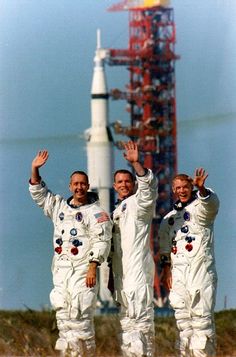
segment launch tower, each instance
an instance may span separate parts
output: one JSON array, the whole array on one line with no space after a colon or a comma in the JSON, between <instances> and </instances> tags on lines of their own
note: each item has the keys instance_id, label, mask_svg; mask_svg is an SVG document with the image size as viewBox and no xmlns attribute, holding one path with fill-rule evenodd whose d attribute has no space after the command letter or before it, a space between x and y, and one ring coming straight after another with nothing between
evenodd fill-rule
<instances>
[{"instance_id":1,"label":"launch tower","mask_svg":"<svg viewBox=\"0 0 236 357\"><path fill-rule=\"evenodd\" d=\"M175 62L177 58L174 47L176 39L173 9L169 7L167 1L161 0L127 0L109 7L108 11L118 11L125 10L129 11L129 44L127 49L110 49L107 61L110 66L126 66L129 71L129 81L125 90L111 89L110 96L115 100L122 99L126 101L126 108L130 114L131 124L125 127L119 121L113 124L115 133L125 135L138 142L141 153L141 160L145 167L152 169L159 179L159 197L157 203L151 231L151 246L156 265L155 284L154 283L156 305L162 306L163 298L167 295L162 289L160 283L160 276L161 272L159 263L158 234L158 229L161 219L170 209L172 204L171 189L171 181L177 169L176 124L175 70Z\"/></svg>"}]
</instances>

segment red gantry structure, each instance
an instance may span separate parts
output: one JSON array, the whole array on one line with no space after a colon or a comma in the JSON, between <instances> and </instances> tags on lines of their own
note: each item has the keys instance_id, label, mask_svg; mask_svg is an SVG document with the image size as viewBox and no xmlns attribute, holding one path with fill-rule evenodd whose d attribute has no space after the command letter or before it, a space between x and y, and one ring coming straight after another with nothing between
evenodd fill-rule
<instances>
[{"instance_id":1,"label":"red gantry structure","mask_svg":"<svg viewBox=\"0 0 236 357\"><path fill-rule=\"evenodd\" d=\"M129 71L129 81L125 90L111 89L110 96L115 100L124 99L127 103L126 108L130 114L131 124L127 127L116 121L113 125L115 133L125 135L138 143L141 154L141 160L145 167L152 169L159 179L159 196L153 221L151 235L151 246L156 265L155 284L155 301L158 306L163 306L166 295L160 284L161 272L158 249L158 227L163 216L170 210L172 205L171 182L177 170L176 117L175 70L175 61L178 57L175 53L174 47L176 40L176 36L173 9L168 6L168 2L163 0L127 0L110 7L107 11L120 11L125 10L129 11L129 45L127 49L110 49L108 61L109 66L126 66Z\"/></svg>"}]
</instances>

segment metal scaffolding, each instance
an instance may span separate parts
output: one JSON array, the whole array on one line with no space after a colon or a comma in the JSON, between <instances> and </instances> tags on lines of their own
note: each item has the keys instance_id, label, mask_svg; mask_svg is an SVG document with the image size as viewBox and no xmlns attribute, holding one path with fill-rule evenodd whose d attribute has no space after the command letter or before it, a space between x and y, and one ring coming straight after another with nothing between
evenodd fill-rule
<instances>
[{"instance_id":1,"label":"metal scaffolding","mask_svg":"<svg viewBox=\"0 0 236 357\"><path fill-rule=\"evenodd\" d=\"M160 284L161 270L159 262L158 228L162 218L172 207L171 182L177 170L176 117L175 70L175 61L178 57L175 53L175 45L176 37L173 8L159 5L155 6L145 6L149 1L137 1L132 2L127 1L111 7L109 11L129 10L129 47L125 49L109 49L108 64L112 66L126 66L129 71L129 81L125 90L111 89L110 96L115 100L122 99L126 101L126 109L130 114L131 125L127 127L118 122L114 123L113 127L116 134L122 134L127 136L138 143L141 154L141 160L145 167L152 169L159 179L159 197L157 201L151 232L151 247L155 262L156 270L154 287L156 304L161 307L165 301L166 293Z\"/></svg>"}]
</instances>

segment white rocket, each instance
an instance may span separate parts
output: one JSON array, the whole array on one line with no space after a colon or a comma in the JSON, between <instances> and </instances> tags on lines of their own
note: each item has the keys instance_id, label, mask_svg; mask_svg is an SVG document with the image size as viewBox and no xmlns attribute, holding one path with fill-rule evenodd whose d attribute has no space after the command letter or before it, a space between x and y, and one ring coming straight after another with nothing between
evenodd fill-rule
<instances>
[{"instance_id":1,"label":"white rocket","mask_svg":"<svg viewBox=\"0 0 236 357\"><path fill-rule=\"evenodd\" d=\"M90 189L98 193L101 205L108 213L111 212L113 200L113 192L112 188L113 182L113 170L114 166L113 151L112 137L109 126L108 115L108 100L109 96L107 86L104 65L104 61L108 53L107 50L101 48L100 34L100 30L97 30L97 46L94 59L94 67L91 92L91 128L86 131L87 145L87 170L90 183ZM100 266L100 288L99 295L102 301L111 301L111 296L109 291L107 288L107 284L109 271L105 263Z\"/></svg>"}]
</instances>

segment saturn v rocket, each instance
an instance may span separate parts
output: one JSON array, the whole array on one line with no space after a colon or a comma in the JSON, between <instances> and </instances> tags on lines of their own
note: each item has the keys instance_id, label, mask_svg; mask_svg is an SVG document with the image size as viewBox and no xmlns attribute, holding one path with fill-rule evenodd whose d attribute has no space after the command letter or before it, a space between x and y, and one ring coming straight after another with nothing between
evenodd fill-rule
<instances>
[{"instance_id":1,"label":"saturn v rocket","mask_svg":"<svg viewBox=\"0 0 236 357\"><path fill-rule=\"evenodd\" d=\"M94 67L91 91L91 127L86 131L87 147L87 170L90 183L90 189L97 192L102 206L107 212L111 212L114 200L113 195L114 195L112 187L113 183L112 177L114 165L112 135L109 127L108 114L108 100L109 96L107 86L104 65L104 61L107 55L107 50L101 48L100 34L100 30L97 30L97 46L94 59ZM111 295L107 287L108 278L109 272L106 263L103 263L99 270L99 277L100 283L99 298L103 301L111 301Z\"/></svg>"}]
</instances>

